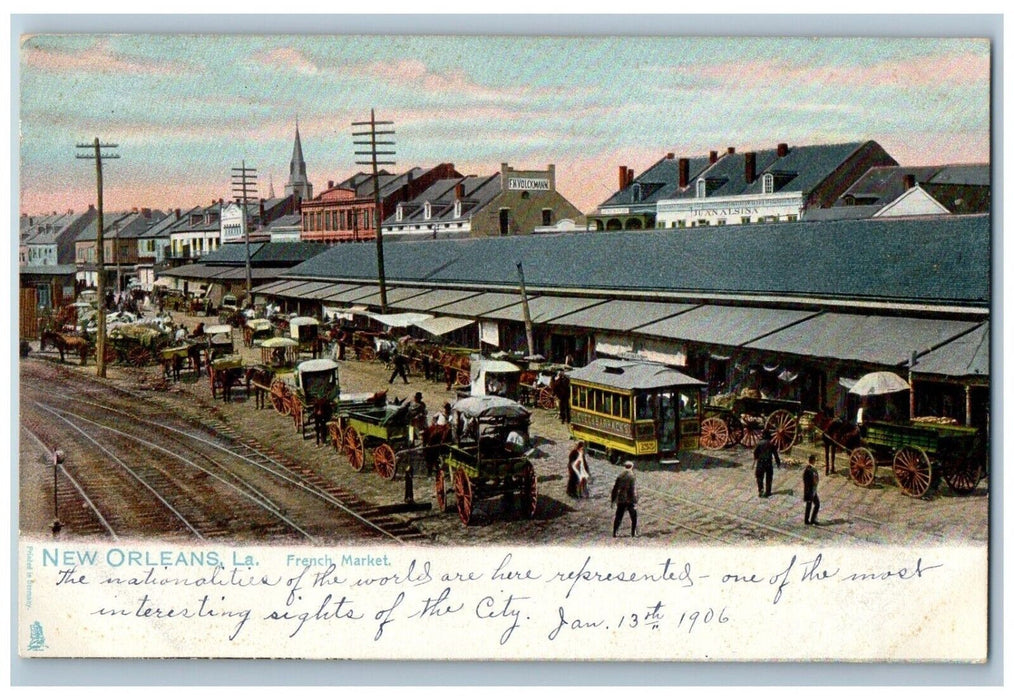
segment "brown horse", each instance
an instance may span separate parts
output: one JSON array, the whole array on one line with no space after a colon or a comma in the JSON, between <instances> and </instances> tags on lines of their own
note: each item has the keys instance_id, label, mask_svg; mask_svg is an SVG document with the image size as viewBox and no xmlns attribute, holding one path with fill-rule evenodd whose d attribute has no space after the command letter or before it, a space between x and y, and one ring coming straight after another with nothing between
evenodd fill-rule
<instances>
[{"instance_id":1,"label":"brown horse","mask_svg":"<svg viewBox=\"0 0 1014 700\"><path fill-rule=\"evenodd\" d=\"M814 416L813 423L821 432L825 453L825 475L835 473L835 461L836 453L840 449L847 453L860 446L861 438L858 426L842 419L833 417L829 409L823 408Z\"/></svg>"},{"instance_id":2,"label":"brown horse","mask_svg":"<svg viewBox=\"0 0 1014 700\"><path fill-rule=\"evenodd\" d=\"M41 332L40 343L40 351L44 350L48 344L52 344L59 351L61 363L65 361L65 352L74 352L79 354L81 359L81 365L85 365L91 347L86 339L75 336L69 336L50 330L45 330Z\"/></svg>"},{"instance_id":3,"label":"brown horse","mask_svg":"<svg viewBox=\"0 0 1014 700\"><path fill-rule=\"evenodd\" d=\"M265 408L265 398L270 389L271 384L274 378L274 371L268 367L259 364L248 367L245 372L245 381L248 396L252 385L255 393L255 405L257 409Z\"/></svg>"},{"instance_id":4,"label":"brown horse","mask_svg":"<svg viewBox=\"0 0 1014 700\"><path fill-rule=\"evenodd\" d=\"M427 471L427 475L432 475L439 467L439 463L440 447L450 442L452 437L451 425L449 423L442 425L431 424L422 431L422 438L423 454Z\"/></svg>"}]
</instances>

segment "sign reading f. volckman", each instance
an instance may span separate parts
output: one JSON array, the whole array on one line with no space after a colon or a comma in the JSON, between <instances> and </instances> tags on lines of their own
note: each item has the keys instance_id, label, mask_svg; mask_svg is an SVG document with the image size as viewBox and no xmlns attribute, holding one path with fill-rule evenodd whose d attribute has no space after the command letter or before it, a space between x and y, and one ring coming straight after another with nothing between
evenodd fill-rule
<instances>
[{"instance_id":1,"label":"sign reading f. volckman","mask_svg":"<svg viewBox=\"0 0 1014 700\"><path fill-rule=\"evenodd\" d=\"M544 178L532 178L512 177L508 179L508 188L511 190L550 190L550 184L548 179Z\"/></svg>"}]
</instances>

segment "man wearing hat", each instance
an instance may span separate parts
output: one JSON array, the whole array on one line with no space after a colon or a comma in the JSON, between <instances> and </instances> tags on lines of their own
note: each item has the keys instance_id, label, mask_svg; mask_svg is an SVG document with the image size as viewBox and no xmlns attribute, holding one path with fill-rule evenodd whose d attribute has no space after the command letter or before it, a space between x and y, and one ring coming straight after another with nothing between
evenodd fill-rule
<instances>
[{"instance_id":1,"label":"man wearing hat","mask_svg":"<svg viewBox=\"0 0 1014 700\"><path fill-rule=\"evenodd\" d=\"M754 465L759 497L770 497L774 463L781 465L777 449L771 441L771 433L765 429L761 439L754 448Z\"/></svg>"},{"instance_id":2,"label":"man wearing hat","mask_svg":"<svg viewBox=\"0 0 1014 700\"><path fill-rule=\"evenodd\" d=\"M408 410L408 416L410 424L412 428L412 440L414 444L416 437L421 438L427 426L427 408L421 392L416 392L413 399L410 403Z\"/></svg>"},{"instance_id":3,"label":"man wearing hat","mask_svg":"<svg viewBox=\"0 0 1014 700\"><path fill-rule=\"evenodd\" d=\"M634 469L634 463L628 460L624 464L624 469L618 476L614 484L611 496L611 501L616 507L616 511L613 524L613 537L617 537L618 530L625 512L629 512L631 523L631 537L637 537L637 517L636 506L637 500Z\"/></svg>"}]
</instances>

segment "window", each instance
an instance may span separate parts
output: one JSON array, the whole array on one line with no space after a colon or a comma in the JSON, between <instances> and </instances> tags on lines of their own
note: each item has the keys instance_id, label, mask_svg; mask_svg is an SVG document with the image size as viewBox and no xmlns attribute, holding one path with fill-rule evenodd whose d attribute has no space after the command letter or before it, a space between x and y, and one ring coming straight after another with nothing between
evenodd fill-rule
<instances>
[{"instance_id":1,"label":"window","mask_svg":"<svg viewBox=\"0 0 1014 700\"><path fill-rule=\"evenodd\" d=\"M769 173L765 173L762 177L762 194L770 194L774 192L774 178L773 174Z\"/></svg>"},{"instance_id":2,"label":"window","mask_svg":"<svg viewBox=\"0 0 1014 700\"><path fill-rule=\"evenodd\" d=\"M792 214L791 214L787 216L787 221L792 222L794 222L798 220L798 215Z\"/></svg>"},{"instance_id":3,"label":"window","mask_svg":"<svg viewBox=\"0 0 1014 700\"><path fill-rule=\"evenodd\" d=\"M696 198L706 198L706 181L703 179L698 179L696 187Z\"/></svg>"},{"instance_id":4,"label":"window","mask_svg":"<svg viewBox=\"0 0 1014 700\"><path fill-rule=\"evenodd\" d=\"M430 220L432 213L432 208L430 202L426 202L424 205L424 220Z\"/></svg>"},{"instance_id":5,"label":"window","mask_svg":"<svg viewBox=\"0 0 1014 700\"><path fill-rule=\"evenodd\" d=\"M399 222L403 220L403 207L400 203L397 207L396 212L396 221L400 221Z\"/></svg>"},{"instance_id":6,"label":"window","mask_svg":"<svg viewBox=\"0 0 1014 700\"><path fill-rule=\"evenodd\" d=\"M676 222L676 225L680 228L686 228L686 221L681 219Z\"/></svg>"},{"instance_id":7,"label":"window","mask_svg":"<svg viewBox=\"0 0 1014 700\"><path fill-rule=\"evenodd\" d=\"M462 215L462 204L460 200L455 202L454 209L454 217L459 219Z\"/></svg>"},{"instance_id":8,"label":"window","mask_svg":"<svg viewBox=\"0 0 1014 700\"><path fill-rule=\"evenodd\" d=\"M509 234L510 214L510 208L501 208L499 211L499 234L504 236Z\"/></svg>"},{"instance_id":9,"label":"window","mask_svg":"<svg viewBox=\"0 0 1014 700\"><path fill-rule=\"evenodd\" d=\"M718 226L722 226L726 225L726 219L717 219L716 224Z\"/></svg>"},{"instance_id":10,"label":"window","mask_svg":"<svg viewBox=\"0 0 1014 700\"><path fill-rule=\"evenodd\" d=\"M742 224L746 224L750 223L750 217L748 216L745 216L741 217L741 222Z\"/></svg>"},{"instance_id":11,"label":"window","mask_svg":"<svg viewBox=\"0 0 1014 700\"><path fill-rule=\"evenodd\" d=\"M642 200L642 188L640 183L634 183L632 190L632 197L633 201L638 202Z\"/></svg>"},{"instance_id":12,"label":"window","mask_svg":"<svg viewBox=\"0 0 1014 700\"><path fill-rule=\"evenodd\" d=\"M551 209L542 209L542 226L552 226L552 213L553 213Z\"/></svg>"}]
</instances>

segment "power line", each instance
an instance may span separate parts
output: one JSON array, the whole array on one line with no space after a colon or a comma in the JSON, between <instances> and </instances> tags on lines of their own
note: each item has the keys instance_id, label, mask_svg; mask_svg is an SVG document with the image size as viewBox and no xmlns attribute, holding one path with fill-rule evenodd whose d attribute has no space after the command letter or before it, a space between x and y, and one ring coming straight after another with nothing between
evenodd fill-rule
<instances>
[{"instance_id":1,"label":"power line","mask_svg":"<svg viewBox=\"0 0 1014 700\"><path fill-rule=\"evenodd\" d=\"M393 136L394 130L378 130L378 127L394 126L392 121L376 121L374 109L371 109L369 122L353 122L353 143L357 146L368 146L369 150L354 151L356 156L370 156L370 160L357 160L355 164L372 165L374 192L374 220L376 235L377 257L381 312L387 313L386 282L385 278L383 246L381 224L383 218L379 192L379 184L378 165L395 165L395 160L380 160L381 156L394 156L395 150L378 150L378 147L392 146L396 143L392 140L379 140L378 137ZM356 132L355 127L369 127Z\"/></svg>"},{"instance_id":2,"label":"power line","mask_svg":"<svg viewBox=\"0 0 1014 700\"><path fill-rule=\"evenodd\" d=\"M239 168L232 168L232 191L234 195L239 194L241 203L241 224L245 239L246 257L246 296L245 305L252 306L252 278L248 219L247 214L248 199L251 194L256 195L256 183L257 177L255 168L246 168L244 159Z\"/></svg>"}]
</instances>

